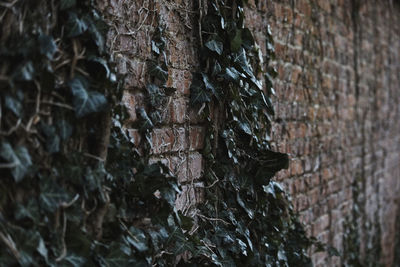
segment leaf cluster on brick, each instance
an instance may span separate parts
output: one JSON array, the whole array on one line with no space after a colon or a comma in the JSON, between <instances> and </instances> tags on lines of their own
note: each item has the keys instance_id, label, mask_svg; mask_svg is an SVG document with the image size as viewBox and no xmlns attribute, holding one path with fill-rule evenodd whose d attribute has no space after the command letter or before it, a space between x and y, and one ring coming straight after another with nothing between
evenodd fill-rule
<instances>
[{"instance_id":1,"label":"leaf cluster on brick","mask_svg":"<svg viewBox=\"0 0 400 267\"><path fill-rule=\"evenodd\" d=\"M292 207L290 200L280 185L272 179L276 172L288 166L288 155L270 150L269 135L274 112L270 96L274 93L271 80L276 74L276 70L263 66L264 58L250 31L244 24L244 2L239 0L228 2L219 0L206 2L208 7L201 22L200 34L204 44L200 53L201 71L194 74L191 89L191 102L201 108L208 123L208 128L203 155L206 159L205 180L207 181L205 203L200 206L198 234L206 247L198 256L191 259L192 263L203 264L207 263L219 266L311 266L311 261L307 254L307 249L312 245L317 245L321 250L326 247L312 238L308 238ZM266 28L267 44L266 66L274 54L271 32ZM331 253L338 253L332 248Z\"/></svg>"},{"instance_id":2,"label":"leaf cluster on brick","mask_svg":"<svg viewBox=\"0 0 400 267\"><path fill-rule=\"evenodd\" d=\"M90 1L61 0L57 1L34 0L30 1L15 1L0 8L3 19L8 22L1 25L0 74L1 101L0 156L0 266L169 266L175 262L175 256L182 252L181 240L186 238L183 233L184 217L174 209L176 195L180 190L175 179L161 163L148 164L149 153L147 149L143 155L133 149L132 141L126 133L123 123L127 116L121 101L123 87L106 50L104 37L109 28ZM156 104L160 99L160 85L168 78L164 67L159 65L156 60L149 72L155 81L149 88L151 100ZM142 134L147 135L153 124L143 109L143 115L148 119L141 124ZM153 49L156 53L162 53L164 42L155 38Z\"/></svg>"}]
</instances>

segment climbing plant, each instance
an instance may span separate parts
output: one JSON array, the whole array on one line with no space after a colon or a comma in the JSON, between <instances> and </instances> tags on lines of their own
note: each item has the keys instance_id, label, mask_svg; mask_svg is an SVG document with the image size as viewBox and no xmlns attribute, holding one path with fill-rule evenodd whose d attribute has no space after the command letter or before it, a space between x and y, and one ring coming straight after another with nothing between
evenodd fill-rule
<instances>
[{"instance_id":1,"label":"climbing plant","mask_svg":"<svg viewBox=\"0 0 400 267\"><path fill-rule=\"evenodd\" d=\"M181 253L180 240L184 238L179 214L174 210L175 194L180 191L175 179L164 166L158 163L148 164L148 150L143 154L133 150L132 142L122 126L126 116L120 103L122 86L106 51L104 37L107 31L107 26L91 2L70 0L52 1L36 0L1 3L0 13L2 17L0 60L1 113L0 152L0 266L128 266L171 265L175 260L175 255ZM141 128L143 135L148 134L151 124L142 123ZM155 65L153 75L157 76L163 71Z\"/></svg>"},{"instance_id":2,"label":"climbing plant","mask_svg":"<svg viewBox=\"0 0 400 267\"><path fill-rule=\"evenodd\" d=\"M272 179L276 172L288 166L288 155L272 151L269 144L270 139L269 135L274 112L270 97L274 92L271 79L276 75L276 71L268 66L268 61L274 56L272 35L269 29L265 29L267 56L263 56L260 47L256 44L249 28L245 27L243 1L232 1L228 3L221 1L207 1L207 8L199 30L203 44L200 55L201 71L195 74L191 88L191 102L201 107L208 123L208 132L203 153L206 160L205 178L207 182L205 202L200 208L200 230L203 241L208 248L205 253L213 264L221 266L309 266L311 262L305 251L312 243L305 233L295 214L288 198L281 186Z\"/></svg>"},{"instance_id":3,"label":"climbing plant","mask_svg":"<svg viewBox=\"0 0 400 267\"><path fill-rule=\"evenodd\" d=\"M191 88L191 101L202 113L208 126L203 155L206 160L205 179L207 201L197 206L197 222L176 210L174 205L179 186L167 168L159 163L150 164L151 129L163 120L160 112L171 89L165 86L168 76L165 52L166 40L163 27L159 27L153 35L152 55L148 62L147 106L138 110L140 119L137 126L144 141L141 149L134 149L133 143L123 126L126 116L121 100L123 77L118 76L108 54L104 38L108 28L92 1L58 0L34 0L0 3L1 22L0 75L0 174L0 265L5 266L205 266L307 266L311 264L305 250L316 241L307 238L286 194L272 178L277 171L288 166L288 155L272 151L268 142L274 108L271 102L273 69L267 68L269 59L273 57L272 35L267 28L267 56L263 56L250 31L244 24L244 3L238 0L227 3L221 0L207 2L207 8L200 7L201 15L199 19L200 69L194 76Z\"/></svg>"}]
</instances>

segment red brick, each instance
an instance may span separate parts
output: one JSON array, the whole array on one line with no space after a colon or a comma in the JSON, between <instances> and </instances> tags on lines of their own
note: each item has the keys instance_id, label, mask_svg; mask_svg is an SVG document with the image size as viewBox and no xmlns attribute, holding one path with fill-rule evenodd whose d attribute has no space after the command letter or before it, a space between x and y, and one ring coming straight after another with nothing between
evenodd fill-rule
<instances>
[{"instance_id":1,"label":"red brick","mask_svg":"<svg viewBox=\"0 0 400 267\"><path fill-rule=\"evenodd\" d=\"M189 128L189 140L190 138L189 149L192 150L199 150L203 148L204 144L204 139L205 131L204 127L200 126L193 126Z\"/></svg>"}]
</instances>

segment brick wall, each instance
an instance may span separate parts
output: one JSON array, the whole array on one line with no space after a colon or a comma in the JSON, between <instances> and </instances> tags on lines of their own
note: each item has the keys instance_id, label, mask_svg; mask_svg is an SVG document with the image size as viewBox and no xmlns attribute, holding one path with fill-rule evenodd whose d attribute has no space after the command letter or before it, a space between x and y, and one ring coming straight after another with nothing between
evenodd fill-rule
<instances>
[{"instance_id":1,"label":"brick wall","mask_svg":"<svg viewBox=\"0 0 400 267\"><path fill-rule=\"evenodd\" d=\"M258 44L265 50L265 33L269 23L275 40L276 59L273 63L279 74L273 85L277 94L274 100L276 112L276 122L273 128L273 148L290 154L291 162L289 170L280 172L276 179L284 184L292 196L294 205L309 233L343 251L344 220L356 214L361 244L361 258L365 258L371 246L381 245L381 262L388 267L393 259L396 214L400 214L398 207L400 183L400 109L400 4L391 1L325 0L288 0L278 1L250 1L246 10L247 25L252 28ZM126 88L124 99L131 117L127 126L131 135L140 147L139 131L134 127L137 118L136 107L146 107L145 87L148 80L146 72L146 60L151 58L151 40L155 29L160 23L166 27L167 46L165 50L169 75L167 86L177 90L166 100L162 115L162 121L152 132L152 161L160 160L170 167L183 185L184 190L176 205L186 212L201 198L203 160L200 151L203 145L204 128L196 110L192 110L189 104L189 90L191 82L191 72L198 68L197 59L198 39L196 13L192 0L167 1L163 0L98 0L100 8L113 26L109 33L108 44L118 65L119 72L126 75ZM341 264L339 257L328 258L324 253L311 253L315 266L337 266ZM353 212L356 205L359 212Z\"/></svg>"}]
</instances>

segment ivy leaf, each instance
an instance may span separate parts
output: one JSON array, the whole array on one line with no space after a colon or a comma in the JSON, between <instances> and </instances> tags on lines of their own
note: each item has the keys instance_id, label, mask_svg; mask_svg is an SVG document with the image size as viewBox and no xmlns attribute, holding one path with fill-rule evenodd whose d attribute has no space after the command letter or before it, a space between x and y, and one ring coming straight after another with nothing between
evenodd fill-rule
<instances>
[{"instance_id":1,"label":"ivy leaf","mask_svg":"<svg viewBox=\"0 0 400 267\"><path fill-rule=\"evenodd\" d=\"M43 239L40 237L38 246L37 247L37 251L45 260L45 262L48 262L48 251L45 244Z\"/></svg>"},{"instance_id":2,"label":"ivy leaf","mask_svg":"<svg viewBox=\"0 0 400 267\"><path fill-rule=\"evenodd\" d=\"M163 83L165 83L168 79L168 72L167 68L164 63L162 66L160 65L156 62L152 61L148 61L149 73L151 75L159 80Z\"/></svg>"},{"instance_id":3,"label":"ivy leaf","mask_svg":"<svg viewBox=\"0 0 400 267\"><path fill-rule=\"evenodd\" d=\"M88 114L101 111L106 107L107 101L104 95L96 91L91 91L87 90L88 86L88 82L83 76L78 76L70 81L68 84L72 92L73 98L73 102L75 110L77 117L82 117Z\"/></svg>"},{"instance_id":4,"label":"ivy leaf","mask_svg":"<svg viewBox=\"0 0 400 267\"><path fill-rule=\"evenodd\" d=\"M246 212L250 219L253 219L254 217L254 213L251 209L247 207L243 200L241 199L240 194L241 193L237 192L236 197L236 199L238 203Z\"/></svg>"},{"instance_id":5,"label":"ivy leaf","mask_svg":"<svg viewBox=\"0 0 400 267\"><path fill-rule=\"evenodd\" d=\"M35 71L32 61L28 61L19 66L18 70L17 71L13 76L18 80L26 81L30 81L33 80Z\"/></svg>"},{"instance_id":6,"label":"ivy leaf","mask_svg":"<svg viewBox=\"0 0 400 267\"><path fill-rule=\"evenodd\" d=\"M39 39L39 46L40 52L41 54L46 56L49 60L52 60L54 55L57 50L57 46L53 38L53 37L44 34L40 34Z\"/></svg>"},{"instance_id":7,"label":"ivy leaf","mask_svg":"<svg viewBox=\"0 0 400 267\"><path fill-rule=\"evenodd\" d=\"M246 243L241 240L241 239L238 238L236 239L238 244L241 251L244 256L247 256L247 247Z\"/></svg>"},{"instance_id":8,"label":"ivy leaf","mask_svg":"<svg viewBox=\"0 0 400 267\"><path fill-rule=\"evenodd\" d=\"M87 24L84 20L79 18L76 13L72 12L70 12L68 22L66 26L67 34L68 37L74 37L78 36L82 34L88 29L88 25Z\"/></svg>"},{"instance_id":9,"label":"ivy leaf","mask_svg":"<svg viewBox=\"0 0 400 267\"><path fill-rule=\"evenodd\" d=\"M28 167L32 165L31 159L28 151L25 147L21 146L17 146L14 151L11 145L7 142L2 142L0 149L0 156L5 160L12 165L11 173L14 178L15 182L20 182L28 171Z\"/></svg>"},{"instance_id":10,"label":"ivy leaf","mask_svg":"<svg viewBox=\"0 0 400 267\"><path fill-rule=\"evenodd\" d=\"M254 76L253 72L250 66L248 60L247 62L246 52L244 48L241 48L238 53L234 55L234 59L233 60L240 69L246 74L250 77Z\"/></svg>"},{"instance_id":11,"label":"ivy leaf","mask_svg":"<svg viewBox=\"0 0 400 267\"><path fill-rule=\"evenodd\" d=\"M29 199L27 204L25 206L21 204L17 204L14 214L15 219L19 221L20 220L29 219L33 221L33 222L37 222L39 220L40 216L38 206L36 199Z\"/></svg>"},{"instance_id":12,"label":"ivy leaf","mask_svg":"<svg viewBox=\"0 0 400 267\"><path fill-rule=\"evenodd\" d=\"M88 20L90 21L89 25L88 30L92 38L97 46L98 50L100 54L103 53L104 49L105 42L103 33L101 31L108 26L102 21L100 19L95 22L93 22L90 18L86 20Z\"/></svg>"},{"instance_id":13,"label":"ivy leaf","mask_svg":"<svg viewBox=\"0 0 400 267\"><path fill-rule=\"evenodd\" d=\"M178 215L180 222L181 228L188 231L192 229L193 225L193 219L190 217L183 215L184 214L180 211L178 211Z\"/></svg>"},{"instance_id":14,"label":"ivy leaf","mask_svg":"<svg viewBox=\"0 0 400 267\"><path fill-rule=\"evenodd\" d=\"M56 128L52 125L49 125L42 122L40 125L40 129L43 134L45 135L46 139L46 148L47 150L50 154L59 152L60 148L60 138L57 134L56 132Z\"/></svg>"},{"instance_id":15,"label":"ivy leaf","mask_svg":"<svg viewBox=\"0 0 400 267\"><path fill-rule=\"evenodd\" d=\"M129 244L130 244L136 248L139 252L143 252L148 250L147 241L148 243L146 236L143 231L135 227L131 226L129 229L130 235L127 235L126 238Z\"/></svg>"},{"instance_id":16,"label":"ivy leaf","mask_svg":"<svg viewBox=\"0 0 400 267\"><path fill-rule=\"evenodd\" d=\"M217 53L218 55L222 55L223 51L223 43L215 39L211 39L211 40L205 43L205 46L210 50Z\"/></svg>"},{"instance_id":17,"label":"ivy leaf","mask_svg":"<svg viewBox=\"0 0 400 267\"><path fill-rule=\"evenodd\" d=\"M140 130L143 131L149 130L153 128L154 126L151 120L148 116L144 108L137 108L137 112L140 117L141 121L142 121L142 125L140 126Z\"/></svg>"},{"instance_id":18,"label":"ivy leaf","mask_svg":"<svg viewBox=\"0 0 400 267\"><path fill-rule=\"evenodd\" d=\"M76 6L76 0L61 0L60 3L60 10L65 10L73 7Z\"/></svg>"},{"instance_id":19,"label":"ivy leaf","mask_svg":"<svg viewBox=\"0 0 400 267\"><path fill-rule=\"evenodd\" d=\"M102 58L93 56L89 56L91 57L88 57L88 60L92 62L96 63L97 66L93 66L95 67L100 66L100 68L104 71L101 71L102 76L107 78L108 79L110 77L111 73L106 60ZM96 69L98 69L97 67Z\"/></svg>"},{"instance_id":20,"label":"ivy leaf","mask_svg":"<svg viewBox=\"0 0 400 267\"><path fill-rule=\"evenodd\" d=\"M230 43L231 47L231 51L233 52L237 52L242 44L243 40L242 39L242 31L240 29L236 29L235 35L234 36Z\"/></svg>"},{"instance_id":21,"label":"ivy leaf","mask_svg":"<svg viewBox=\"0 0 400 267\"><path fill-rule=\"evenodd\" d=\"M191 102L194 104L201 103L210 102L211 98L211 94L210 90L205 89L203 77L199 77L203 75L197 74L194 75L190 89L190 94Z\"/></svg>"},{"instance_id":22,"label":"ivy leaf","mask_svg":"<svg viewBox=\"0 0 400 267\"><path fill-rule=\"evenodd\" d=\"M259 158L260 164L264 167L269 169L269 171L273 172L277 172L282 169L287 169L289 165L289 159L287 154L273 151L269 150L265 150Z\"/></svg>"},{"instance_id":23,"label":"ivy leaf","mask_svg":"<svg viewBox=\"0 0 400 267\"><path fill-rule=\"evenodd\" d=\"M225 68L225 74L224 72L223 77L227 80L231 82L238 82L240 77L241 77L240 73L233 67L229 67Z\"/></svg>"},{"instance_id":24,"label":"ivy leaf","mask_svg":"<svg viewBox=\"0 0 400 267\"><path fill-rule=\"evenodd\" d=\"M215 61L215 63L213 65L212 70L212 74L211 74L213 77L218 75L220 74L222 70L221 65L217 62L219 61Z\"/></svg>"},{"instance_id":25,"label":"ivy leaf","mask_svg":"<svg viewBox=\"0 0 400 267\"><path fill-rule=\"evenodd\" d=\"M21 117L22 113L22 109L23 109L21 102L17 99L7 94L4 97L5 103L5 107L12 111L16 116Z\"/></svg>"},{"instance_id":26,"label":"ivy leaf","mask_svg":"<svg viewBox=\"0 0 400 267\"><path fill-rule=\"evenodd\" d=\"M72 135L73 129L72 125L66 120L64 119L60 119L56 121L56 126L58 130L60 138L64 141L65 141Z\"/></svg>"},{"instance_id":27,"label":"ivy leaf","mask_svg":"<svg viewBox=\"0 0 400 267\"><path fill-rule=\"evenodd\" d=\"M59 207L61 203L68 201L68 195L63 188L56 184L56 182L51 178L47 177L42 179L40 182L40 190L39 201L41 208L49 212L54 212Z\"/></svg>"},{"instance_id":28,"label":"ivy leaf","mask_svg":"<svg viewBox=\"0 0 400 267\"><path fill-rule=\"evenodd\" d=\"M243 46L247 49L251 49L254 45L255 43L254 38L251 32L248 28L245 28L241 30L241 34L243 43Z\"/></svg>"},{"instance_id":29,"label":"ivy leaf","mask_svg":"<svg viewBox=\"0 0 400 267\"><path fill-rule=\"evenodd\" d=\"M239 128L244 132L249 135L252 135L252 131L250 125L247 121L238 121Z\"/></svg>"},{"instance_id":30,"label":"ivy leaf","mask_svg":"<svg viewBox=\"0 0 400 267\"><path fill-rule=\"evenodd\" d=\"M66 266L79 267L84 266L85 262L86 264L86 259L84 257L80 257L74 254L69 253L67 257L66 256L61 266ZM66 265L64 262L68 262L70 264Z\"/></svg>"}]
</instances>

